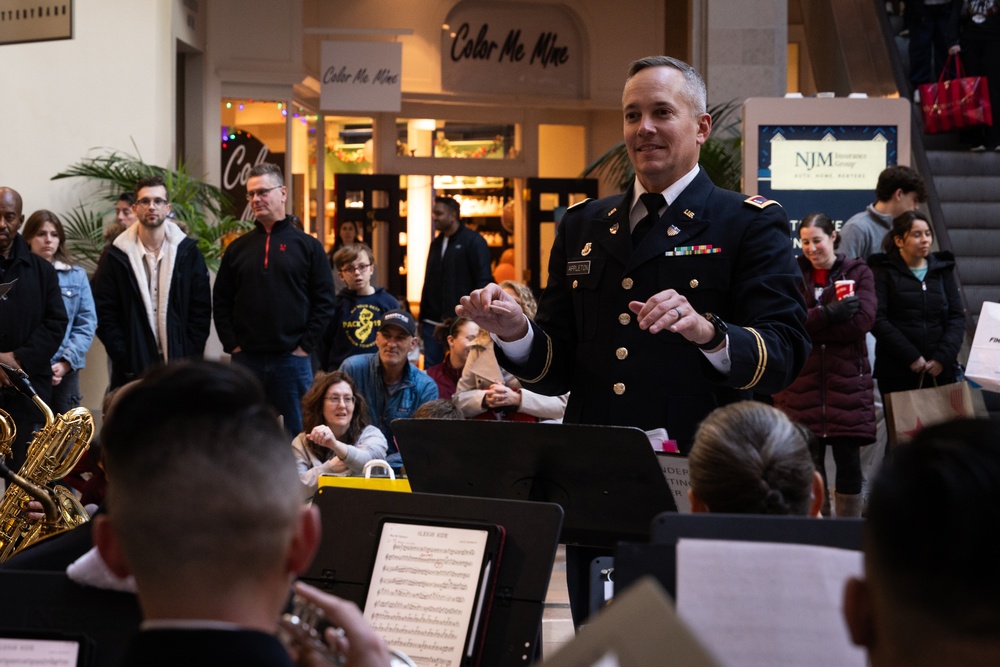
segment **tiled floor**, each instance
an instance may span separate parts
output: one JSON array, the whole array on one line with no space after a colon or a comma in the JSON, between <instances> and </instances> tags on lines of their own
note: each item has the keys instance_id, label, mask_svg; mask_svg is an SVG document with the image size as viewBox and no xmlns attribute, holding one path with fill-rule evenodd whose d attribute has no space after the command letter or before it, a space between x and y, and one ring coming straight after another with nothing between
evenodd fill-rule
<instances>
[{"instance_id":1,"label":"tiled floor","mask_svg":"<svg viewBox=\"0 0 1000 667\"><path fill-rule=\"evenodd\" d=\"M565 573L565 547L560 545L557 552L544 608L542 633L543 639L543 656L550 656L561 646L571 640L575 635L570 611Z\"/></svg>"}]
</instances>

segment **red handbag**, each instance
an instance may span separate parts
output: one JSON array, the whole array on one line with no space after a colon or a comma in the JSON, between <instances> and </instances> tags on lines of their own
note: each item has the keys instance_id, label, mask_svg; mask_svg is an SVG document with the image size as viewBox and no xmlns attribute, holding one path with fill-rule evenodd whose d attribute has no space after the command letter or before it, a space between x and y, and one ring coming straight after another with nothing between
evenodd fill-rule
<instances>
[{"instance_id":1,"label":"red handbag","mask_svg":"<svg viewBox=\"0 0 1000 667\"><path fill-rule=\"evenodd\" d=\"M992 125L992 113L986 77L966 77L959 57L956 53L954 57L956 65L955 71L958 78L947 80L943 79L953 56L950 56L937 83L923 84L918 87L925 134L934 134L962 128Z\"/></svg>"}]
</instances>

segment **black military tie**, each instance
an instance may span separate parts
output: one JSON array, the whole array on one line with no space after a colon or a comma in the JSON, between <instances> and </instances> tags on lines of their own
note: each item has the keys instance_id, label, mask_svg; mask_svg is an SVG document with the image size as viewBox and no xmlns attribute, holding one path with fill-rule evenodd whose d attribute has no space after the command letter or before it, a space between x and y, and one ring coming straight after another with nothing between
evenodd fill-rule
<instances>
[{"instance_id":1,"label":"black military tie","mask_svg":"<svg viewBox=\"0 0 1000 667\"><path fill-rule=\"evenodd\" d=\"M648 231L652 228L659 218L659 208L664 205L665 199L661 193L645 193L640 195L640 199L646 208L647 212L646 216L640 220L632 231L632 241L633 249L637 248Z\"/></svg>"}]
</instances>

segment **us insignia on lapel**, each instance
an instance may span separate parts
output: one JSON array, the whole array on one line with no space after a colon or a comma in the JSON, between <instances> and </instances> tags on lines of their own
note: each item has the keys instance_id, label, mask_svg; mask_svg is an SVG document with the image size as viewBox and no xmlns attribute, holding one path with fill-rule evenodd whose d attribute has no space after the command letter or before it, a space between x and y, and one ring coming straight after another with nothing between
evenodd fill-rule
<instances>
[{"instance_id":1,"label":"us insignia on lapel","mask_svg":"<svg viewBox=\"0 0 1000 667\"><path fill-rule=\"evenodd\" d=\"M617 208L616 207L612 209L611 209L607 215L607 217L611 217L613 215L617 212Z\"/></svg>"},{"instance_id":2,"label":"us insignia on lapel","mask_svg":"<svg viewBox=\"0 0 1000 667\"><path fill-rule=\"evenodd\" d=\"M694 219L695 213L689 209L685 209L683 213L686 216L690 219Z\"/></svg>"}]
</instances>

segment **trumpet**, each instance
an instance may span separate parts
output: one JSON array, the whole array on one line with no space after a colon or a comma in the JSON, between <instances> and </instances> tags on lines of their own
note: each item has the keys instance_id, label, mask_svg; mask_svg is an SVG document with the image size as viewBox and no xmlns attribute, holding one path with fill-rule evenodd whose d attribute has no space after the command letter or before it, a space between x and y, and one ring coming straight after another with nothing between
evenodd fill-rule
<instances>
[{"instance_id":1,"label":"trumpet","mask_svg":"<svg viewBox=\"0 0 1000 667\"><path fill-rule=\"evenodd\" d=\"M297 593L293 593L289 610L280 617L278 625L278 637L287 646L292 646L304 652L317 654L334 667L343 667L346 662L346 657L331 647L324 639L326 629L334 626L326 619L323 610ZM415 663L404 653L390 648L390 667L416 667ZM343 629L336 629L343 637Z\"/></svg>"}]
</instances>

